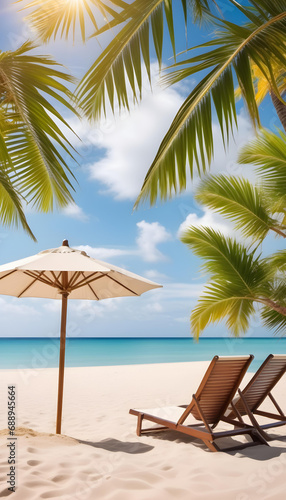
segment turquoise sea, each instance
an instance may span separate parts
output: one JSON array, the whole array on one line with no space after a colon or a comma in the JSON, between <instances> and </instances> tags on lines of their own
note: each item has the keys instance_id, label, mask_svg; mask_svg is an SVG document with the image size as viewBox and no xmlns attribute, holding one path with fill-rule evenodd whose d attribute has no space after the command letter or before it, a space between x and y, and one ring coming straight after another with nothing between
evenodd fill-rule
<instances>
[{"instance_id":1,"label":"turquoise sea","mask_svg":"<svg viewBox=\"0 0 286 500\"><path fill-rule=\"evenodd\" d=\"M255 358L250 367L251 371L255 371L268 354L286 354L286 338L201 338L198 343L191 338L67 338L66 347L66 367L99 366L177 362L200 361L208 361L215 355L231 355L254 354ZM51 338L0 338L0 369L9 368L16 369L58 367L59 339Z\"/></svg>"}]
</instances>

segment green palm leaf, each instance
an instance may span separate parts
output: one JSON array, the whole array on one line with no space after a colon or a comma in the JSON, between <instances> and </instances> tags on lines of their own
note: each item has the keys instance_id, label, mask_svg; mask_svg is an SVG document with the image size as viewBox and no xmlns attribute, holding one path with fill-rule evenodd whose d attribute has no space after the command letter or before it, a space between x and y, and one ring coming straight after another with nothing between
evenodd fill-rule
<instances>
[{"instance_id":1,"label":"green palm leaf","mask_svg":"<svg viewBox=\"0 0 286 500\"><path fill-rule=\"evenodd\" d=\"M35 237L30 228L26 219L22 206L22 201L11 182L8 176L4 175L6 174L0 170L0 220L3 225L8 226L14 226L18 227L20 223L23 228L30 236L34 241L36 241Z\"/></svg>"},{"instance_id":2,"label":"green palm leaf","mask_svg":"<svg viewBox=\"0 0 286 500\"><path fill-rule=\"evenodd\" d=\"M264 202L261 191L246 179L220 175L206 178L199 187L196 194L196 199L203 204L213 210L234 221L236 229L241 229L244 236L251 237L254 241L264 239L269 231L279 226L279 221L274 219L268 207L267 203Z\"/></svg>"},{"instance_id":3,"label":"green palm leaf","mask_svg":"<svg viewBox=\"0 0 286 500\"><path fill-rule=\"evenodd\" d=\"M141 64L142 59L149 78L151 82L150 63L150 38L152 41L160 68L162 63L163 42L166 37L165 22L167 27L167 35L172 47L174 58L176 57L175 38L175 29L173 19L173 11L178 8L178 3L171 0L136 0L120 13L125 22L121 30L113 39L83 78L78 89L78 96L82 108L89 118L99 118L105 109L107 99L109 100L112 110L114 110L114 96L116 95L119 108L124 107L129 108L130 97L127 84L131 86L132 99L141 98L142 84ZM215 4L214 0L191 0L190 5L193 11L193 18L200 19L209 9L209 4ZM105 31L118 25L118 19L107 24L93 35L97 36ZM186 24L188 11L186 0L180 0Z\"/></svg>"},{"instance_id":4,"label":"green palm leaf","mask_svg":"<svg viewBox=\"0 0 286 500\"><path fill-rule=\"evenodd\" d=\"M274 330L276 334L277 333L283 332L285 335L286 323L286 316L274 310L270 307L264 307L261 312L261 316L263 320L264 325L268 328Z\"/></svg>"},{"instance_id":5,"label":"green palm leaf","mask_svg":"<svg viewBox=\"0 0 286 500\"><path fill-rule=\"evenodd\" d=\"M83 0L79 1L55 0L33 0L24 6L23 9L33 9L27 17L27 20L38 35L44 42L49 41L53 35L55 39L58 33L67 38L72 31L73 39L75 38L77 24L80 26L82 40L86 41L86 25L91 23L97 31L98 27L98 19L95 11L99 12L104 18L111 16L113 18L122 20L118 12L118 8L123 10L128 4L122 0L111 0L107 2L103 0ZM23 0L18 0L18 3L23 2Z\"/></svg>"},{"instance_id":6,"label":"green palm leaf","mask_svg":"<svg viewBox=\"0 0 286 500\"><path fill-rule=\"evenodd\" d=\"M191 316L191 325L193 333L197 336L211 323L226 319L228 328L236 335L247 330L250 316L254 313L253 301L265 303L265 293L269 279L268 266L256 256L254 251L250 251L235 240L224 236L220 233L210 228L202 228L190 227L184 234L181 239L183 243L187 244L194 254L204 259L203 270L210 274L210 279Z\"/></svg>"},{"instance_id":7,"label":"green palm leaf","mask_svg":"<svg viewBox=\"0 0 286 500\"><path fill-rule=\"evenodd\" d=\"M277 268L278 272L278 279L274 279L272 289L271 299L268 304L264 305L261 312L261 316L265 324L268 328L273 329L277 334L283 330L285 333L286 319L286 303L285 268L285 263ZM274 258L269 260L270 264L275 262L275 255ZM281 251L281 260L283 260L283 256ZM285 258L285 251L284 256Z\"/></svg>"},{"instance_id":8,"label":"green palm leaf","mask_svg":"<svg viewBox=\"0 0 286 500\"><path fill-rule=\"evenodd\" d=\"M30 24L36 31L42 40L47 41L53 36L68 36L71 30L75 38L76 22L80 24L82 40L86 40L86 33L85 16L89 17L96 31L93 36L97 36L122 24L121 31L103 52L82 80L78 93L81 99L81 106L89 117L98 117L105 108L105 101L107 95L113 110L114 104L114 96L116 93L119 106L129 107L129 99L126 84L126 73L135 99L142 92L141 55L150 79L150 59L149 32L151 32L157 57L160 65L162 60L163 36L163 23L165 18L167 24L169 36L175 57L175 38L173 16L173 0L135 0L130 5L122 0L112 0L108 2L101 0L83 0L75 3L64 0L35 0L24 7L34 9L27 18ZM191 4L196 18L201 18L204 11L208 9L208 3L215 0L192 0ZM103 27L99 28L93 10L98 10L108 21ZM181 0L185 21L187 20L187 0Z\"/></svg>"},{"instance_id":9,"label":"green palm leaf","mask_svg":"<svg viewBox=\"0 0 286 500\"><path fill-rule=\"evenodd\" d=\"M142 89L142 82L141 61L142 57L149 78L151 81L150 64L150 35L151 33L158 62L161 67L164 32L164 16L167 23L169 36L175 56L175 41L173 17L173 0L136 0L121 14L126 21L124 26L102 53L83 78L78 89L78 96L82 108L89 118L99 118L106 105L106 99L108 98L112 109L114 110L114 98L116 94L119 107L129 107L129 97L126 83L130 85L134 99L141 95ZM95 33L96 36L119 23L114 21ZM181 0L184 13L186 13L186 0ZM199 3L206 4L209 3L204 0Z\"/></svg>"},{"instance_id":10,"label":"green palm leaf","mask_svg":"<svg viewBox=\"0 0 286 500\"><path fill-rule=\"evenodd\" d=\"M264 129L258 137L246 144L240 152L238 158L239 164L253 164L257 166L256 170L263 183L263 190L267 193L270 200L272 200L272 206L273 212L280 211L285 213L286 199L286 134L279 130L278 135Z\"/></svg>"},{"instance_id":11,"label":"green palm leaf","mask_svg":"<svg viewBox=\"0 0 286 500\"><path fill-rule=\"evenodd\" d=\"M284 282L284 274L286 271L286 250L280 250L280 251L273 254L267 258L267 261L269 266L273 271L273 275L276 275L278 272L281 277L282 275L282 279Z\"/></svg>"},{"instance_id":12,"label":"green palm leaf","mask_svg":"<svg viewBox=\"0 0 286 500\"><path fill-rule=\"evenodd\" d=\"M73 158L71 145L65 137L62 129L66 127L70 128L60 112L51 104L50 98L59 103L62 109L74 111L73 107L67 99L72 97L71 93L64 84L73 82L73 78L56 68L57 63L47 56L41 56L28 54L35 47L29 41L14 52L0 52L0 116L1 120L0 133L0 169L10 181L16 193L39 210L47 211L52 209L55 204L63 206L73 199L71 193L72 187L71 180L73 176L65 160L63 155Z\"/></svg>"},{"instance_id":13,"label":"green palm leaf","mask_svg":"<svg viewBox=\"0 0 286 500\"><path fill-rule=\"evenodd\" d=\"M221 29L214 40L201 45L197 49L212 49L172 66L174 71L165 78L166 83L173 84L191 76L199 71L211 68L209 73L205 76L190 94L183 104L172 123L160 146L156 156L145 178L144 183L136 204L148 198L153 205L159 194L162 199L169 197L176 191L185 189L187 169L193 177L195 163L198 171L205 171L212 158L213 150L212 122L213 114L211 98L213 101L224 140L228 140L230 130L236 121L235 98L233 79L233 71L235 72L251 118L255 126L260 125L259 117L252 80L252 75L250 61L253 60L262 71L266 66L269 73L265 76L271 79L271 86L275 86L270 60L286 65L286 57L284 51L284 36L286 25L286 13L285 9L274 18L265 20L262 16L258 17L260 25L250 23L241 27L225 21L219 21Z\"/></svg>"},{"instance_id":14,"label":"green palm leaf","mask_svg":"<svg viewBox=\"0 0 286 500\"><path fill-rule=\"evenodd\" d=\"M248 296L244 297L236 294L236 291L230 282L223 281L213 282L209 285L205 287L205 290L191 314L191 331L197 339L200 334L206 327L212 323L216 323L225 320L229 330L236 336L247 331L250 318L254 311L253 301Z\"/></svg>"},{"instance_id":15,"label":"green palm leaf","mask_svg":"<svg viewBox=\"0 0 286 500\"><path fill-rule=\"evenodd\" d=\"M255 252L250 250L232 238L226 237L220 232L208 227L195 227L191 226L183 234L181 238L182 242L188 245L192 252L204 260L202 268L204 271L211 275L211 278L216 280L222 278L228 280L243 290L243 296L247 295L251 296L257 285L260 287L261 283L265 278L265 270L260 264L259 257L255 257Z\"/></svg>"}]
</instances>

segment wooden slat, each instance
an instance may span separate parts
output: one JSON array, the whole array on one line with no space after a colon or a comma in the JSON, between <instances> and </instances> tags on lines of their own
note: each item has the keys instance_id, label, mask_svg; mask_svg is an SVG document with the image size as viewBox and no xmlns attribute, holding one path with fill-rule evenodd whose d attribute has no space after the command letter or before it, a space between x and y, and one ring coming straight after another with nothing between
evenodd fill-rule
<instances>
[{"instance_id":1,"label":"wooden slat","mask_svg":"<svg viewBox=\"0 0 286 500\"><path fill-rule=\"evenodd\" d=\"M250 411L255 412L263 402L273 388L282 377L286 370L286 356L276 355L269 355L253 377L242 392L243 395L249 407ZM242 415L246 415L245 409L241 401L239 399L235 404L235 406Z\"/></svg>"},{"instance_id":2,"label":"wooden slat","mask_svg":"<svg viewBox=\"0 0 286 500\"><path fill-rule=\"evenodd\" d=\"M207 378L203 380L196 394L198 400L204 416L209 424L216 424L227 407L234 395L249 364L249 357L245 357L238 360L234 358L225 360L223 358L219 358L213 366ZM200 415L195 407L190 411L195 419L201 420Z\"/></svg>"}]
</instances>

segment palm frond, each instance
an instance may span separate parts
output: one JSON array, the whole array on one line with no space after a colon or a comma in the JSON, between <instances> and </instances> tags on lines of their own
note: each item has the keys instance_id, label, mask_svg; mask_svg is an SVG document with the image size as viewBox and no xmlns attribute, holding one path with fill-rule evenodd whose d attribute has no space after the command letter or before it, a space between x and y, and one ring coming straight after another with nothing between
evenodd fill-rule
<instances>
[{"instance_id":1,"label":"palm frond","mask_svg":"<svg viewBox=\"0 0 286 500\"><path fill-rule=\"evenodd\" d=\"M279 221L274 219L258 188L246 179L234 177L228 177L223 174L218 176L210 176L203 181L199 187L196 194L196 198L200 203L221 214L225 217L235 222L235 228L241 230L243 235L247 237L251 237L254 241L261 240L265 238L270 229L279 225Z\"/></svg>"},{"instance_id":2,"label":"palm frond","mask_svg":"<svg viewBox=\"0 0 286 500\"><path fill-rule=\"evenodd\" d=\"M236 336L247 331L250 318L254 311L253 301L248 296L244 297L243 295L239 294L231 282L218 280L213 282L206 287L196 306L193 310L191 316L191 329L195 337L198 337L205 328L212 323L216 323L226 319L226 324L229 330Z\"/></svg>"},{"instance_id":3,"label":"palm frond","mask_svg":"<svg viewBox=\"0 0 286 500\"><path fill-rule=\"evenodd\" d=\"M286 147L286 134L281 131L277 134L263 129L258 137L246 144L239 153L238 160L239 164L253 164L257 166L256 170L260 177L263 185L263 190L268 194L273 212L285 212L286 200L286 157L285 153Z\"/></svg>"},{"instance_id":4,"label":"palm frond","mask_svg":"<svg viewBox=\"0 0 286 500\"><path fill-rule=\"evenodd\" d=\"M253 85L250 61L254 61L260 69L267 67L271 86L275 85L270 61L286 66L286 55L284 49L284 36L286 24L286 10L269 20L262 19L259 27L250 23L246 26L240 26L224 21L220 21L221 29L214 40L201 45L197 49L209 49L199 55L176 64L169 68L175 70L164 78L167 84L174 84L202 70L211 69L190 94L183 104L172 123L159 148L156 156L146 176L139 196L136 202L135 206L148 198L153 205L160 193L161 200L171 197L174 192L185 189L186 183L186 173L189 168L191 177L194 175L194 162L199 173L206 170L206 165L209 165L213 154L213 140L211 123L213 119L212 98L223 137L227 141L233 125L236 121L235 96L233 80L233 70L235 72L244 96L247 108L254 125L259 127L260 123Z\"/></svg>"},{"instance_id":5,"label":"palm frond","mask_svg":"<svg viewBox=\"0 0 286 500\"><path fill-rule=\"evenodd\" d=\"M5 146L6 161L3 155L1 168L6 170L12 183L21 194L38 209L46 211L52 209L55 203L61 206L65 205L72 200L71 192L73 188L70 180L73 176L64 158L63 153L73 159L72 147L62 131L64 127L70 128L60 112L50 103L50 98L56 100L61 106L70 111L75 111L67 99L72 97L71 93L64 84L73 82L73 78L54 67L59 66L54 60L46 56L31 55L27 53L35 47L28 41L21 48L13 52L0 52L0 90L1 100L0 104L2 119L1 141Z\"/></svg>"},{"instance_id":6,"label":"palm frond","mask_svg":"<svg viewBox=\"0 0 286 500\"><path fill-rule=\"evenodd\" d=\"M267 68L265 68L263 73L260 69L255 63L251 63L252 76L255 93L255 98L257 105L260 105L265 98L269 93L271 89L270 80L270 74L267 79L264 73L267 73ZM280 96L282 96L286 90L286 72L285 68L278 64L272 64L272 65L278 90ZM242 92L239 86L234 93L238 98L242 97Z\"/></svg>"},{"instance_id":7,"label":"palm frond","mask_svg":"<svg viewBox=\"0 0 286 500\"><path fill-rule=\"evenodd\" d=\"M79 26L82 40L86 40L86 32L87 26L91 23L96 31L98 28L98 13L105 19L108 17L122 22L123 20L120 16L120 11L129 5L122 0L83 0L79 1L75 0L34 0L25 4L22 10L32 9L26 19L36 33L44 42L48 42L53 36L55 39L59 32L61 37L65 36L66 40L72 32L73 41L75 38L77 26ZM23 3L23 0L18 0L18 3Z\"/></svg>"},{"instance_id":8,"label":"palm frond","mask_svg":"<svg viewBox=\"0 0 286 500\"><path fill-rule=\"evenodd\" d=\"M267 260L268 265L273 271L273 275L275 276L279 272L282 277L283 282L286 270L286 250L281 250L277 252L276 252L268 257ZM286 294L284 296L286 299ZM283 292L284 294L284 289Z\"/></svg>"},{"instance_id":9,"label":"palm frond","mask_svg":"<svg viewBox=\"0 0 286 500\"><path fill-rule=\"evenodd\" d=\"M191 327L194 335L198 337L203 330L211 323L226 320L227 327L235 336L248 330L250 316L255 312L254 307L255 302L265 304L267 300L272 298L271 275L269 271L269 265L252 251L245 247L234 239L225 237L219 232L207 227L190 227L184 234L182 238L183 243L187 244L193 253L203 259L204 263L202 267L210 276L209 280L191 315Z\"/></svg>"},{"instance_id":10,"label":"palm frond","mask_svg":"<svg viewBox=\"0 0 286 500\"><path fill-rule=\"evenodd\" d=\"M114 111L114 97L117 96L118 106L129 108L129 100L128 83L131 88L132 98L136 100L138 96L141 97L142 87L141 59L143 61L150 81L151 80L150 63L150 41L151 35L159 66L161 68L164 33L164 18L167 24L169 39L173 48L174 57L176 53L173 14L174 6L172 0L135 0L130 6L121 13L126 22L121 30L113 39L85 75L79 85L77 94L82 108L89 118L99 118L106 107L107 98ZM95 33L95 37L110 28L108 24ZM184 13L186 13L186 0L181 0ZM207 0L201 0L201 4L208 4ZM111 23L112 28L116 25L116 21Z\"/></svg>"},{"instance_id":11,"label":"palm frond","mask_svg":"<svg viewBox=\"0 0 286 500\"><path fill-rule=\"evenodd\" d=\"M281 333L285 336L286 328L286 316L273 309L269 307L263 307L262 312L261 310L261 315L264 325L268 328L272 330L276 333Z\"/></svg>"},{"instance_id":12,"label":"palm frond","mask_svg":"<svg viewBox=\"0 0 286 500\"><path fill-rule=\"evenodd\" d=\"M65 169L57 159L58 154L55 146L51 143L52 150L46 152L50 155L55 157L55 161L50 160L48 166L42 151L38 146L32 134L24 127L18 126L14 133L9 135L6 139L6 143L13 166L11 170L7 170L10 179L13 185L30 204L39 211L47 212L52 210L54 205L65 206L72 198L69 188L71 185ZM45 138L41 137L43 143Z\"/></svg>"},{"instance_id":13,"label":"palm frond","mask_svg":"<svg viewBox=\"0 0 286 500\"><path fill-rule=\"evenodd\" d=\"M22 201L19 195L12 184L8 176L0 170L0 220L2 225L7 226L14 226L18 227L20 225L29 235L35 242L36 239L29 226L24 213L22 205Z\"/></svg>"},{"instance_id":14,"label":"palm frond","mask_svg":"<svg viewBox=\"0 0 286 500\"><path fill-rule=\"evenodd\" d=\"M201 268L209 274L212 280L220 281L218 280L230 281L236 288L241 290L240 294L244 297L252 297L254 292L258 293L261 289L266 277L266 272L260 261L260 257L255 255L255 251L251 251L233 238L227 237L220 232L208 227L197 227L191 226L182 234L181 241L189 247L193 253L203 259L204 263Z\"/></svg>"}]
</instances>

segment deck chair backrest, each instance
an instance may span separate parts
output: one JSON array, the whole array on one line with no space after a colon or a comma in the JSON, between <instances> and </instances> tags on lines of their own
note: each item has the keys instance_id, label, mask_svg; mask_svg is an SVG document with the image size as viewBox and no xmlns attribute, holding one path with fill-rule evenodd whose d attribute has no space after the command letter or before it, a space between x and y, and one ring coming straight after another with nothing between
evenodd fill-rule
<instances>
[{"instance_id":1,"label":"deck chair backrest","mask_svg":"<svg viewBox=\"0 0 286 500\"><path fill-rule=\"evenodd\" d=\"M247 356L243 356L221 357L215 356L212 361L195 395L196 399L199 401L200 407L203 412L205 420L210 424L216 424L224 414L228 406L232 400L253 358L252 354ZM198 421L202 419L195 405L190 412Z\"/></svg>"},{"instance_id":2,"label":"deck chair backrest","mask_svg":"<svg viewBox=\"0 0 286 500\"><path fill-rule=\"evenodd\" d=\"M251 411L255 411L262 403L269 393L281 378L286 370L286 355L276 355L270 354L260 367L242 392L243 395ZM241 414L245 414L244 406L239 398L235 404L235 405L235 406Z\"/></svg>"}]
</instances>

